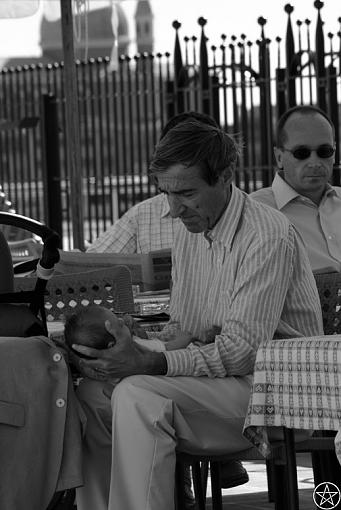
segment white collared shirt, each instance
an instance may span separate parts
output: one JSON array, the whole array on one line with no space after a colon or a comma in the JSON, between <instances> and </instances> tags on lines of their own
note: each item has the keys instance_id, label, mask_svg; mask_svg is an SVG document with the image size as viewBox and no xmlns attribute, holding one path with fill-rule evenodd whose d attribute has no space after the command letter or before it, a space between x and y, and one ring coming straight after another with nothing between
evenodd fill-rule
<instances>
[{"instance_id":1,"label":"white collared shirt","mask_svg":"<svg viewBox=\"0 0 341 510\"><path fill-rule=\"evenodd\" d=\"M175 219L170 216L168 200L166 194L159 194L142 202L137 204L130 209L108 229L97 238L86 251L101 253L105 252L116 253L148 253L151 251L170 248L172 247L176 229L181 220Z\"/></svg>"},{"instance_id":2,"label":"white collared shirt","mask_svg":"<svg viewBox=\"0 0 341 510\"><path fill-rule=\"evenodd\" d=\"M250 194L252 198L281 211L297 229L303 239L313 271L320 271L325 268L336 271L341 271L341 188L328 185L325 193L319 205L317 205L308 198L297 193L277 172L271 187L261 189Z\"/></svg>"}]
</instances>

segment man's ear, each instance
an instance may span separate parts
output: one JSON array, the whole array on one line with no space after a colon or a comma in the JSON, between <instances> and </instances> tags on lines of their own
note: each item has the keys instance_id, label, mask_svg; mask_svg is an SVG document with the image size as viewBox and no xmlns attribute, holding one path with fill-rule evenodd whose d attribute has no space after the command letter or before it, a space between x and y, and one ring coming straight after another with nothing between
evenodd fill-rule
<instances>
[{"instance_id":1,"label":"man's ear","mask_svg":"<svg viewBox=\"0 0 341 510\"><path fill-rule=\"evenodd\" d=\"M278 169L283 169L283 153L282 149L276 146L274 146L274 149L273 149Z\"/></svg>"},{"instance_id":2,"label":"man's ear","mask_svg":"<svg viewBox=\"0 0 341 510\"><path fill-rule=\"evenodd\" d=\"M231 168L227 167L220 176L221 182L221 183L225 185L230 183L233 179L233 170L232 172Z\"/></svg>"}]
</instances>

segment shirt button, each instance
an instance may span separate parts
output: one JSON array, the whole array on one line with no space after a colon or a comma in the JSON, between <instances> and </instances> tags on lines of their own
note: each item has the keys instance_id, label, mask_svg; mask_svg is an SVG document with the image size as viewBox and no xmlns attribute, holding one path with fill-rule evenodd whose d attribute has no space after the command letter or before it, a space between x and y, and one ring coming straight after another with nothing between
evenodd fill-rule
<instances>
[{"instance_id":1,"label":"shirt button","mask_svg":"<svg viewBox=\"0 0 341 510\"><path fill-rule=\"evenodd\" d=\"M65 400L61 398L60 398L56 400L56 406L60 408L64 407L65 405Z\"/></svg>"},{"instance_id":2,"label":"shirt button","mask_svg":"<svg viewBox=\"0 0 341 510\"><path fill-rule=\"evenodd\" d=\"M59 353L54 353L53 357L53 361L56 362L57 362L61 361L62 357L63 356Z\"/></svg>"}]
</instances>

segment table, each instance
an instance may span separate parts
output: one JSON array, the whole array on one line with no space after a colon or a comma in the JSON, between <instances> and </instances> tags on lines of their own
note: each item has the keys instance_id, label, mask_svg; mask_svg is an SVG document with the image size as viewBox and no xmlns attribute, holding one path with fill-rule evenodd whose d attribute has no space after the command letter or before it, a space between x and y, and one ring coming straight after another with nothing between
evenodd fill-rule
<instances>
[{"instance_id":1,"label":"table","mask_svg":"<svg viewBox=\"0 0 341 510\"><path fill-rule=\"evenodd\" d=\"M243 433L260 451L266 458L270 453L270 444L266 428L271 426L286 427L290 429L323 430L331 430L338 431L335 440L335 447L337 458L341 464L341 335L330 335L325 336L266 341L261 344L257 353L252 391Z\"/></svg>"}]
</instances>

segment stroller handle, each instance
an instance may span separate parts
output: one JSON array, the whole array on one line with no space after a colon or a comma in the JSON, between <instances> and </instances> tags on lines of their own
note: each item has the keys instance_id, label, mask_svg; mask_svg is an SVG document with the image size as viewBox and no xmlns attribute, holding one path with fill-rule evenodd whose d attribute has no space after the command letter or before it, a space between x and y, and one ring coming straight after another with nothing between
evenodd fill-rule
<instances>
[{"instance_id":1,"label":"stroller handle","mask_svg":"<svg viewBox=\"0 0 341 510\"><path fill-rule=\"evenodd\" d=\"M0 224L14 226L28 231L35 234L40 237L43 241L52 234L56 234L54 231L42 223L36 220L27 217L22 215L6 212L0 211Z\"/></svg>"},{"instance_id":2,"label":"stroller handle","mask_svg":"<svg viewBox=\"0 0 341 510\"><path fill-rule=\"evenodd\" d=\"M58 249L61 247L61 239L58 233L39 221L17 214L0 211L0 224L9 225L24 229L37 235L43 240L44 246L42 256L40 260L41 266L45 268L51 268L58 262L60 257Z\"/></svg>"}]
</instances>

